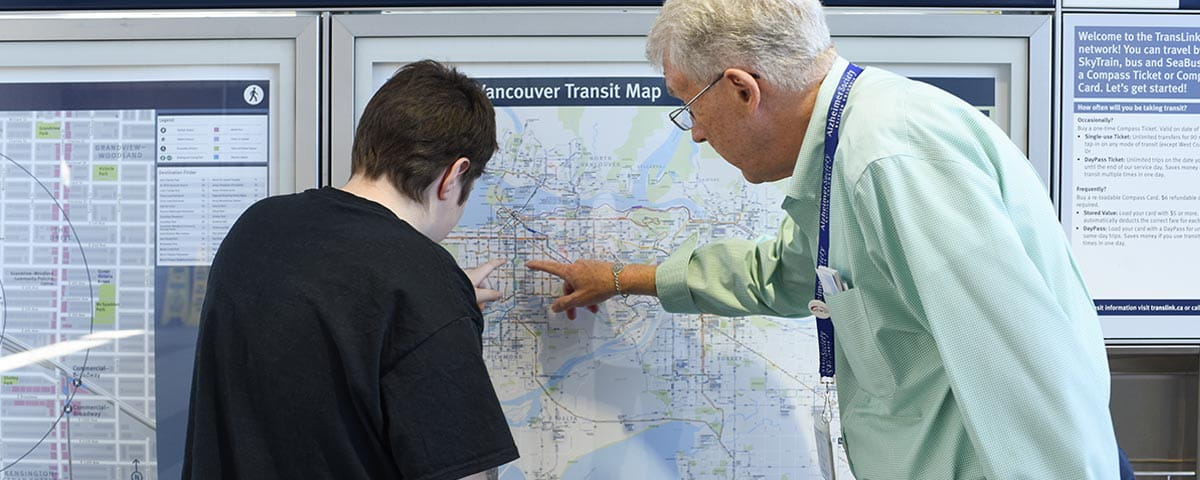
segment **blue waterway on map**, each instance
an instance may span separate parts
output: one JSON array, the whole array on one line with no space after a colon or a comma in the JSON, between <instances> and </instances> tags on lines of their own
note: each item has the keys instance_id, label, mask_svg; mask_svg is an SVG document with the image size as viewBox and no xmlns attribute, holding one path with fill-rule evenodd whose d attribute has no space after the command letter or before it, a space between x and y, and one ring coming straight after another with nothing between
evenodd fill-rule
<instances>
[{"instance_id":1,"label":"blue waterway on map","mask_svg":"<svg viewBox=\"0 0 1200 480\"><path fill-rule=\"evenodd\" d=\"M596 357L633 350L644 349L653 338L653 334L661 323L662 319L656 319L654 324L647 329L645 334L632 345L627 344L619 339L608 341L594 351L569 359L556 369L545 384L548 389L561 383L571 372L574 368L585 362L592 360ZM502 405L512 406L530 403L530 407L525 416L519 419L508 419L509 426L517 426L526 425L532 419L539 416L541 412L542 397L543 391L540 387L515 398L502 401Z\"/></svg>"},{"instance_id":2,"label":"blue waterway on map","mask_svg":"<svg viewBox=\"0 0 1200 480\"><path fill-rule=\"evenodd\" d=\"M499 467L499 480L525 480L526 478L522 471L516 467L515 463Z\"/></svg>"},{"instance_id":3,"label":"blue waterway on map","mask_svg":"<svg viewBox=\"0 0 1200 480\"><path fill-rule=\"evenodd\" d=\"M703 209L690 198L682 197L669 198L664 201L654 202L648 202L647 189L651 183L659 183L664 175L668 173L667 168L679 144L683 131L673 130L666 140L640 163L636 166L643 180L634 186L633 195L623 195L617 196L605 191L596 196L584 200L587 204L594 205L608 204L619 210L629 210L635 207L644 207L660 209L675 207L685 207L692 211L694 216L702 216L706 214ZM696 155L699 146L690 142L691 155Z\"/></svg>"},{"instance_id":4,"label":"blue waterway on map","mask_svg":"<svg viewBox=\"0 0 1200 480\"><path fill-rule=\"evenodd\" d=\"M586 354L572 358L563 363L550 377L549 381L545 382L545 388L549 389L561 383L575 367L584 362L589 361L599 356L628 350L633 347L618 348L623 344L620 340L613 340L603 344L595 350ZM502 405L520 405L531 402L530 408L524 418L517 420L509 419L510 426L526 425L532 419L540 415L541 411L541 396L543 392L542 388L537 388L519 397L513 399L502 401Z\"/></svg>"},{"instance_id":5,"label":"blue waterway on map","mask_svg":"<svg viewBox=\"0 0 1200 480\"><path fill-rule=\"evenodd\" d=\"M595 207L607 205L618 211L627 211L638 207L664 209L676 207L685 207L692 211L694 216L702 216L707 213L691 199L684 197L669 198L658 202L647 201L647 188L650 184L660 182L668 172L667 168L681 141L682 131L674 130L657 148L638 164L636 168L641 175L641 180L635 187L631 195L615 194L609 191L602 191L593 196L580 198L577 204ZM486 177L475 185L480 194L472 195L460 224L466 226L475 226L484 225L491 221L492 205L485 205L487 189L494 183ZM554 191L540 190L529 200L527 204L538 209L548 209L560 206L575 207L574 200L566 201ZM522 136L524 124L522 118L511 108L500 108L501 112L511 119L515 135ZM510 199L509 207L518 208L526 204L527 198ZM691 155L695 155L699 149L698 144L688 143Z\"/></svg>"},{"instance_id":6,"label":"blue waterway on map","mask_svg":"<svg viewBox=\"0 0 1200 480\"><path fill-rule=\"evenodd\" d=\"M563 480L608 479L653 478L681 478L675 460L676 452L682 452L685 457L694 455L696 435L700 427L691 423L679 422L671 422L653 428L621 442L602 448L580 458L568 467L562 476Z\"/></svg>"},{"instance_id":7,"label":"blue waterway on map","mask_svg":"<svg viewBox=\"0 0 1200 480\"><path fill-rule=\"evenodd\" d=\"M520 117L516 113L510 106L509 108L504 108L498 109L507 116L508 116L513 126L515 135L519 136L523 134L524 130L524 124Z\"/></svg>"},{"instance_id":8,"label":"blue waterway on map","mask_svg":"<svg viewBox=\"0 0 1200 480\"><path fill-rule=\"evenodd\" d=\"M677 129L672 129L666 141L662 144L641 163L638 167L639 170L648 181L652 169L657 170L657 175L654 179L654 183L658 183L667 172L667 167L678 146L680 137L683 132ZM640 192L636 192L636 196L645 198L645 184L641 184L642 188ZM693 152L695 152L695 144L691 144Z\"/></svg>"}]
</instances>

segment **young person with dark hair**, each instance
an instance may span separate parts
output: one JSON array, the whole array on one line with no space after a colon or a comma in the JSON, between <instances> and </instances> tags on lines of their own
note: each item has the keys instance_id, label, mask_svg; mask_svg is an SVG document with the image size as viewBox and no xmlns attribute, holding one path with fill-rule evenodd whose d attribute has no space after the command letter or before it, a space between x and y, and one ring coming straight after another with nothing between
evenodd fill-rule
<instances>
[{"instance_id":1,"label":"young person with dark hair","mask_svg":"<svg viewBox=\"0 0 1200 480\"><path fill-rule=\"evenodd\" d=\"M352 179L340 189L330 187L262 200L247 210L228 233L213 262L199 332L183 478L203 479L435 479L483 478L488 471L519 456L483 361L481 338L483 321L478 303L498 299L499 292L480 287L496 261L465 273L438 243L457 224L472 186L497 148L493 107L474 80L431 60L405 65L375 94L363 113L354 141Z\"/></svg>"}]
</instances>

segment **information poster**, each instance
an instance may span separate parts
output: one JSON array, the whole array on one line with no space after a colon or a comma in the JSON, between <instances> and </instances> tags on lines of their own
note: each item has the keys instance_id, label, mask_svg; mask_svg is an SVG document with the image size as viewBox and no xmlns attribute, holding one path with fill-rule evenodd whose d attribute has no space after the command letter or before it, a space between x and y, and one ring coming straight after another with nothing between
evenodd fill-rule
<instances>
[{"instance_id":1,"label":"information poster","mask_svg":"<svg viewBox=\"0 0 1200 480\"><path fill-rule=\"evenodd\" d=\"M203 298L207 272L217 245L243 210L268 193L268 80L243 79L199 81L0 83L0 348L0 479L159 479L159 449L166 443L173 454L168 466L178 464L185 430L195 330L194 323Z\"/></svg>"},{"instance_id":2,"label":"information poster","mask_svg":"<svg viewBox=\"0 0 1200 480\"><path fill-rule=\"evenodd\" d=\"M1063 223L1100 315L1116 317L1125 322L1123 336L1196 336L1175 327L1152 331L1154 323L1135 327L1132 318L1169 317L1175 322L1200 320L1200 283L1195 278L1200 262L1200 101L1200 17L1183 15L1112 15L1066 15L1064 51L1069 55L1064 69L1063 146ZM1129 328L1151 328L1139 334ZM1114 332L1106 325L1106 335Z\"/></svg>"}]
</instances>

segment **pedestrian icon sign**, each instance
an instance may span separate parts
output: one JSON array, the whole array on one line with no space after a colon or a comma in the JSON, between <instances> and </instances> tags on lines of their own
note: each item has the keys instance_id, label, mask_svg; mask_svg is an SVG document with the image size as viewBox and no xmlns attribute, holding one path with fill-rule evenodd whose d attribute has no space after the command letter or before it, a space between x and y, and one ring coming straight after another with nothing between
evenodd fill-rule
<instances>
[{"instance_id":1,"label":"pedestrian icon sign","mask_svg":"<svg viewBox=\"0 0 1200 480\"><path fill-rule=\"evenodd\" d=\"M253 84L244 89L243 97L246 102L251 105L258 105L263 100L264 96L262 88L257 85Z\"/></svg>"}]
</instances>

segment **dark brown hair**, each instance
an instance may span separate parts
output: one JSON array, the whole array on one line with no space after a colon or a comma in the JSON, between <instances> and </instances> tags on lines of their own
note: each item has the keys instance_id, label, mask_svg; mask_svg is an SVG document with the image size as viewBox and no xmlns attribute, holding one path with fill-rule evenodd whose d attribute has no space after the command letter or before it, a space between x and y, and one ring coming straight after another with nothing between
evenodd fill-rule
<instances>
[{"instance_id":1,"label":"dark brown hair","mask_svg":"<svg viewBox=\"0 0 1200 480\"><path fill-rule=\"evenodd\" d=\"M419 203L424 203L423 193L449 167L459 158L466 157L472 162L464 176L463 190L458 204L465 202L473 183L483 172L486 164L497 148L494 108L477 83L455 69L431 60L423 60L403 66L376 92L366 107L358 124L352 154L352 172L370 179L388 178L400 192Z\"/></svg>"}]
</instances>

